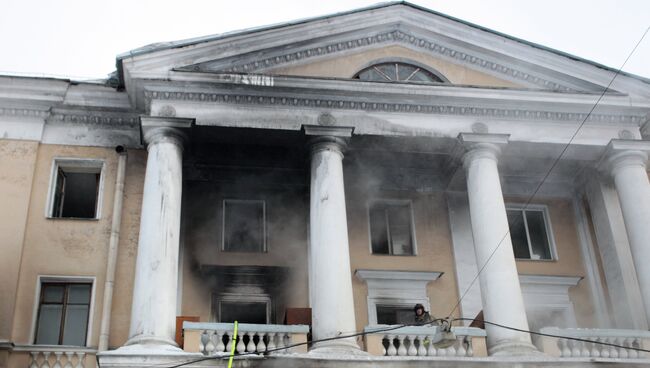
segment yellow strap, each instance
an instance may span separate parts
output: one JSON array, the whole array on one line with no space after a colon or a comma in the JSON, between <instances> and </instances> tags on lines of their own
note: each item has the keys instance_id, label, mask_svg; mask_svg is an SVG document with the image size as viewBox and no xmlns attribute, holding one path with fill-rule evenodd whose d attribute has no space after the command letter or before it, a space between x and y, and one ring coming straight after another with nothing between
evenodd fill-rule
<instances>
[{"instance_id":1,"label":"yellow strap","mask_svg":"<svg viewBox=\"0 0 650 368\"><path fill-rule=\"evenodd\" d=\"M231 345L231 352L228 365L228 368L232 368L232 364L236 346L238 330L238 323L236 320L234 323L234 332Z\"/></svg>"}]
</instances>

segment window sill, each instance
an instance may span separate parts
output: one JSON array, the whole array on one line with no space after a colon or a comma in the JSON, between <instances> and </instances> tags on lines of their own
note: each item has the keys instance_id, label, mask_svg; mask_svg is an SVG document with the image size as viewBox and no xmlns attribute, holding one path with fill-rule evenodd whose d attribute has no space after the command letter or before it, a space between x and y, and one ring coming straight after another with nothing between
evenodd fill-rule
<instances>
[{"instance_id":1,"label":"window sill","mask_svg":"<svg viewBox=\"0 0 650 368\"><path fill-rule=\"evenodd\" d=\"M518 262L522 261L523 262L542 262L546 263L551 262L556 262L559 260L557 259L528 259L516 258L514 259Z\"/></svg>"},{"instance_id":2,"label":"window sill","mask_svg":"<svg viewBox=\"0 0 650 368\"><path fill-rule=\"evenodd\" d=\"M384 254L372 253L369 255L374 256L393 257L415 257L418 255L416 254L402 254L398 255L394 254Z\"/></svg>"},{"instance_id":3,"label":"window sill","mask_svg":"<svg viewBox=\"0 0 650 368\"><path fill-rule=\"evenodd\" d=\"M46 216L46 219L51 220L63 220L82 221L98 221L101 219L99 218L88 218L68 217L58 217Z\"/></svg>"},{"instance_id":4,"label":"window sill","mask_svg":"<svg viewBox=\"0 0 650 368\"><path fill-rule=\"evenodd\" d=\"M68 352L72 351L76 352L95 353L97 352L97 348L93 347L80 346L62 345L51 345L29 344L18 344L13 347L13 351L43 352L55 351L58 352Z\"/></svg>"}]
</instances>

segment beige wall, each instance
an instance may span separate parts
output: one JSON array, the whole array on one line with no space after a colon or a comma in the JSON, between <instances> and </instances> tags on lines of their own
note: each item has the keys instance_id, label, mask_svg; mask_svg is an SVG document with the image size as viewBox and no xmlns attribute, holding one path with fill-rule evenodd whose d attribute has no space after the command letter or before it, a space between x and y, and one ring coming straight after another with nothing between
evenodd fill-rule
<instances>
[{"instance_id":1,"label":"beige wall","mask_svg":"<svg viewBox=\"0 0 650 368\"><path fill-rule=\"evenodd\" d=\"M33 318L34 306L38 302L36 292L38 275L95 277L94 295L91 326L92 330L90 346L97 346L98 339L108 242L110 234L111 217L117 161L117 155L113 149L106 148L39 145L31 192L18 285L12 339L17 344L29 344L34 324ZM48 191L54 157L77 158L90 158L104 160L103 202L100 220L49 219L45 217ZM138 223L144 172L145 152L134 150L129 152L119 255L113 307L113 324L110 346L120 346L125 340L127 335L134 262L137 246Z\"/></svg>"},{"instance_id":2,"label":"beige wall","mask_svg":"<svg viewBox=\"0 0 650 368\"><path fill-rule=\"evenodd\" d=\"M359 269L426 271L443 272L442 276L437 280L429 283L427 291L431 304L431 315L437 317L445 317L451 312L458 297L455 276L452 249L445 196L443 192L426 194L399 192L375 192L370 195L357 189L347 188L347 206L352 274ZM406 199L412 202L418 256L371 255L370 246L367 204L370 199ZM353 276L353 284L357 329L362 330L368 323L367 285Z\"/></svg>"},{"instance_id":3,"label":"beige wall","mask_svg":"<svg viewBox=\"0 0 650 368\"><path fill-rule=\"evenodd\" d=\"M1 251L0 262L0 267L2 274L0 285L0 340L5 339L10 340L19 274L25 230L30 200L30 195L37 156L38 142L24 141L0 140L0 247Z\"/></svg>"},{"instance_id":4,"label":"beige wall","mask_svg":"<svg viewBox=\"0 0 650 368\"><path fill-rule=\"evenodd\" d=\"M453 84L499 87L519 87L518 85L469 68L440 59L400 46L390 46L377 49L342 56L335 56L329 59L306 64L273 69L272 73L278 75L288 75L322 77L351 78L362 69L368 66L375 60L397 58L409 59L430 67L439 72Z\"/></svg>"},{"instance_id":5,"label":"beige wall","mask_svg":"<svg viewBox=\"0 0 650 368\"><path fill-rule=\"evenodd\" d=\"M536 199L534 204L542 204L547 206L556 247L557 259L552 261L536 261L518 260L517 265L519 274L575 276L586 277L584 263L579 244L572 201L561 199ZM583 327L596 327L596 321L588 283L583 279L574 287L570 288L569 292L570 298L574 305L578 326ZM525 203L527 199L519 198L507 198L506 203Z\"/></svg>"}]
</instances>

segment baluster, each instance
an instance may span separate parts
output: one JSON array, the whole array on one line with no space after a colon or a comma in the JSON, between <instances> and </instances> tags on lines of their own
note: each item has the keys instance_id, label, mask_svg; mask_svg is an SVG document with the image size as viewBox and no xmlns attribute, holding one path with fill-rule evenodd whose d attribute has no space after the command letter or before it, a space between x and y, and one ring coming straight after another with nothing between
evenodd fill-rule
<instances>
[{"instance_id":1,"label":"baluster","mask_svg":"<svg viewBox=\"0 0 650 368\"><path fill-rule=\"evenodd\" d=\"M430 345L430 341L426 335L418 335L417 338L419 342L419 345L417 353L418 356L426 356L427 354L427 346Z\"/></svg>"},{"instance_id":2,"label":"baluster","mask_svg":"<svg viewBox=\"0 0 650 368\"><path fill-rule=\"evenodd\" d=\"M266 346L264 342L264 337L267 335L264 333L258 333L259 340L256 347L256 350L258 353L262 353L266 351Z\"/></svg>"},{"instance_id":3,"label":"baluster","mask_svg":"<svg viewBox=\"0 0 650 368\"><path fill-rule=\"evenodd\" d=\"M254 332L248 334L249 336L249 341L247 345L246 346L246 351L249 352L255 352L256 348L254 341L254 337L258 334Z\"/></svg>"},{"instance_id":4,"label":"baluster","mask_svg":"<svg viewBox=\"0 0 650 368\"><path fill-rule=\"evenodd\" d=\"M397 354L397 350L395 344L395 335L388 335L388 346L387 355L390 356L396 356Z\"/></svg>"},{"instance_id":5,"label":"baluster","mask_svg":"<svg viewBox=\"0 0 650 368\"><path fill-rule=\"evenodd\" d=\"M605 358L609 358L610 356L610 350L608 346L604 345L598 344L597 348L599 351L601 357ZM595 340L599 342L607 342L607 339L605 338L599 338Z\"/></svg>"},{"instance_id":6,"label":"baluster","mask_svg":"<svg viewBox=\"0 0 650 368\"><path fill-rule=\"evenodd\" d=\"M286 335L286 345L284 346L288 347L292 345L292 335L288 333ZM289 352L289 350L286 350L286 352Z\"/></svg>"},{"instance_id":7,"label":"baluster","mask_svg":"<svg viewBox=\"0 0 650 368\"><path fill-rule=\"evenodd\" d=\"M582 342L580 343L581 349L581 356L584 357L589 357L590 355L590 350L587 342Z\"/></svg>"},{"instance_id":8,"label":"baluster","mask_svg":"<svg viewBox=\"0 0 650 368\"><path fill-rule=\"evenodd\" d=\"M417 350L415 344L415 337L414 335L411 335L407 336L409 343L409 345L407 353L409 356L413 356L417 355Z\"/></svg>"},{"instance_id":9,"label":"baluster","mask_svg":"<svg viewBox=\"0 0 650 368\"><path fill-rule=\"evenodd\" d=\"M596 342L600 342L598 338L591 338L589 339L595 342L591 343L591 349L589 353L589 357L600 357L600 345Z\"/></svg>"},{"instance_id":10,"label":"baluster","mask_svg":"<svg viewBox=\"0 0 650 368\"><path fill-rule=\"evenodd\" d=\"M560 356L563 357L570 357L571 353L570 349L569 351L568 343L566 339L558 339L558 342L557 342L559 350L560 350Z\"/></svg>"},{"instance_id":11,"label":"baluster","mask_svg":"<svg viewBox=\"0 0 650 368\"><path fill-rule=\"evenodd\" d=\"M473 341L471 337L470 336L466 336L465 339L466 345L467 343L466 356L469 357L473 357Z\"/></svg>"},{"instance_id":12,"label":"baluster","mask_svg":"<svg viewBox=\"0 0 650 368\"><path fill-rule=\"evenodd\" d=\"M407 350L405 346L405 335L398 335L397 340L398 338L399 346L399 347L397 351L397 355L400 356L406 356L407 354Z\"/></svg>"},{"instance_id":13,"label":"baluster","mask_svg":"<svg viewBox=\"0 0 650 368\"><path fill-rule=\"evenodd\" d=\"M202 349L200 351L207 355L211 355L215 352L216 347L213 340L213 333L210 331L205 331L206 342L207 343L203 344L203 337L202 335L201 341L201 345L203 345Z\"/></svg>"},{"instance_id":14,"label":"baluster","mask_svg":"<svg viewBox=\"0 0 650 368\"><path fill-rule=\"evenodd\" d=\"M433 343L434 337L435 336L429 336L430 342L430 343L427 350L427 356L437 356L438 352L436 348Z\"/></svg>"},{"instance_id":15,"label":"baluster","mask_svg":"<svg viewBox=\"0 0 650 368\"><path fill-rule=\"evenodd\" d=\"M610 346L609 350L609 354L611 358L618 358L619 356L619 354L617 348ZM609 343L615 344L617 343L615 338L608 338L605 340Z\"/></svg>"},{"instance_id":16,"label":"baluster","mask_svg":"<svg viewBox=\"0 0 650 368\"><path fill-rule=\"evenodd\" d=\"M619 353L619 358L625 359L628 358L628 350L625 348L620 348L618 349ZM616 344L623 346L627 346L625 344L626 339L624 338L620 338L616 339Z\"/></svg>"},{"instance_id":17,"label":"baluster","mask_svg":"<svg viewBox=\"0 0 650 368\"><path fill-rule=\"evenodd\" d=\"M43 352L44 360L42 365L40 366L43 368L50 368L50 362L49 364L50 357L52 354L52 352Z\"/></svg>"},{"instance_id":18,"label":"baluster","mask_svg":"<svg viewBox=\"0 0 650 368\"><path fill-rule=\"evenodd\" d=\"M66 358L66 362L64 366L64 368L73 368L73 364L72 363L74 355L74 352L65 352Z\"/></svg>"},{"instance_id":19,"label":"baluster","mask_svg":"<svg viewBox=\"0 0 650 368\"><path fill-rule=\"evenodd\" d=\"M446 356L448 353L448 349L446 348L438 348L437 351L437 356Z\"/></svg>"},{"instance_id":20,"label":"baluster","mask_svg":"<svg viewBox=\"0 0 650 368\"><path fill-rule=\"evenodd\" d=\"M63 354L63 352L57 352L59 351L55 352L54 351L55 358L55 362L53 368L62 368L61 362L61 358Z\"/></svg>"},{"instance_id":21,"label":"baluster","mask_svg":"<svg viewBox=\"0 0 650 368\"><path fill-rule=\"evenodd\" d=\"M209 341L209 338L207 333L205 330L201 332L201 333L199 341L199 352L206 354L204 340Z\"/></svg>"},{"instance_id":22,"label":"baluster","mask_svg":"<svg viewBox=\"0 0 650 368\"><path fill-rule=\"evenodd\" d=\"M466 352L465 343L466 337L462 336L458 336L457 339L457 343L456 343L458 347L456 351L456 356L466 356Z\"/></svg>"},{"instance_id":23,"label":"baluster","mask_svg":"<svg viewBox=\"0 0 650 368\"><path fill-rule=\"evenodd\" d=\"M634 349L638 349L640 347L638 341L639 343L639 338L630 338L630 344L629 346ZM640 352L636 350L629 350L629 357L634 359L641 358L641 352Z\"/></svg>"},{"instance_id":24,"label":"baluster","mask_svg":"<svg viewBox=\"0 0 650 368\"><path fill-rule=\"evenodd\" d=\"M569 340L569 344L571 352L571 357L580 357L581 351L580 346L580 342L573 340Z\"/></svg>"},{"instance_id":25,"label":"baluster","mask_svg":"<svg viewBox=\"0 0 650 368\"><path fill-rule=\"evenodd\" d=\"M78 352L76 353L77 357L77 366L74 368L84 368L85 366L85 357L86 353L84 352Z\"/></svg>"},{"instance_id":26,"label":"baluster","mask_svg":"<svg viewBox=\"0 0 650 368\"><path fill-rule=\"evenodd\" d=\"M29 368L39 368L38 359L39 352L30 352L31 360L29 366Z\"/></svg>"},{"instance_id":27,"label":"baluster","mask_svg":"<svg viewBox=\"0 0 650 368\"><path fill-rule=\"evenodd\" d=\"M270 332L272 333L268 333L269 341L267 346L267 350L271 351L275 349L276 349L275 338L276 333Z\"/></svg>"},{"instance_id":28,"label":"baluster","mask_svg":"<svg viewBox=\"0 0 650 368\"><path fill-rule=\"evenodd\" d=\"M246 332L244 335L240 335L237 337L236 348L237 353L241 354L244 353L246 348L243 341L244 340L243 337L246 336Z\"/></svg>"},{"instance_id":29,"label":"baluster","mask_svg":"<svg viewBox=\"0 0 650 368\"><path fill-rule=\"evenodd\" d=\"M456 354L456 344L455 344L445 349L447 350L446 355L451 356L455 356Z\"/></svg>"},{"instance_id":30,"label":"baluster","mask_svg":"<svg viewBox=\"0 0 650 368\"><path fill-rule=\"evenodd\" d=\"M225 348L226 348L223 342L223 336L225 333L225 331L223 335L220 331L215 331L216 341L216 348L215 346L216 352L224 352Z\"/></svg>"},{"instance_id":31,"label":"baluster","mask_svg":"<svg viewBox=\"0 0 650 368\"><path fill-rule=\"evenodd\" d=\"M286 346L285 339L285 334L282 332L281 332L277 334L277 350L278 348L280 353L285 353L286 351L281 350Z\"/></svg>"},{"instance_id":32,"label":"baluster","mask_svg":"<svg viewBox=\"0 0 650 368\"><path fill-rule=\"evenodd\" d=\"M386 356L387 354L387 348L384 344L383 341L388 339L387 335L384 335L381 341L382 351L382 356Z\"/></svg>"}]
</instances>

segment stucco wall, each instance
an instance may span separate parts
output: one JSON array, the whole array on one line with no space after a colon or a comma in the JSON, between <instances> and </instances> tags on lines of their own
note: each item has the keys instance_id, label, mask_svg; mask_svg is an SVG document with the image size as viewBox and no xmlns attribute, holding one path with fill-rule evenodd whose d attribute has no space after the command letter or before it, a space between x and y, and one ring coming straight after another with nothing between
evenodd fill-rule
<instances>
[{"instance_id":1,"label":"stucco wall","mask_svg":"<svg viewBox=\"0 0 650 368\"><path fill-rule=\"evenodd\" d=\"M0 284L0 339L11 340L11 334L19 273L19 267L21 263L22 251L30 199L34 170L37 157L38 142L24 141L0 140L0 235L0 247L1 251L0 266L2 273Z\"/></svg>"},{"instance_id":2,"label":"stucco wall","mask_svg":"<svg viewBox=\"0 0 650 368\"><path fill-rule=\"evenodd\" d=\"M31 344L33 339L35 305L39 302L36 293L38 275L57 276L95 277L93 306L89 328L91 332L90 346L97 346L98 339L108 243L110 230L117 161L117 155L113 149L107 148L40 145L38 149L26 227L17 293L12 339L17 344ZM52 167L54 158L90 158L104 160L103 183L101 217L97 220L49 219L45 216ZM136 255L138 227L145 158L145 152L133 150L129 153L118 264L113 303L113 321L110 346L119 346L125 341L128 329L134 261Z\"/></svg>"},{"instance_id":3,"label":"stucco wall","mask_svg":"<svg viewBox=\"0 0 650 368\"><path fill-rule=\"evenodd\" d=\"M518 87L517 84L462 66L399 46L390 46L347 55L307 64L274 69L270 72L277 75L288 75L321 77L352 78L357 72L378 60L402 58L404 62L414 61L425 65L439 72L453 84L499 87Z\"/></svg>"}]
</instances>

